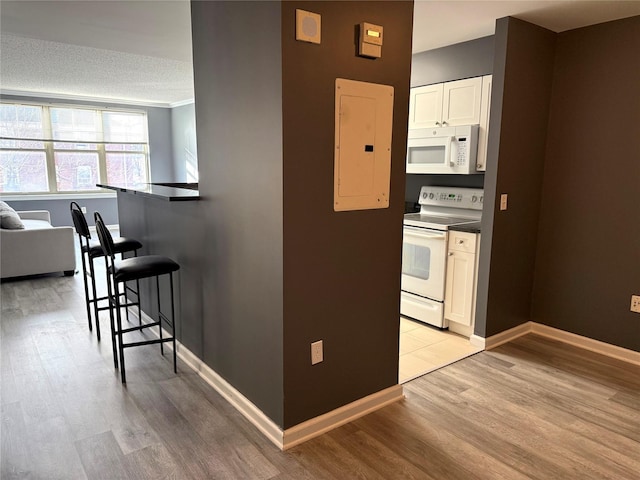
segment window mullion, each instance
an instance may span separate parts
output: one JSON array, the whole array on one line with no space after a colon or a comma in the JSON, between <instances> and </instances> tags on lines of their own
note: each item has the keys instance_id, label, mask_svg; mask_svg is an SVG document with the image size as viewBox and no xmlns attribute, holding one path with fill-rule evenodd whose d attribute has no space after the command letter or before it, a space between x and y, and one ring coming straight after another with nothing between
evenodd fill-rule
<instances>
[{"instance_id":1,"label":"window mullion","mask_svg":"<svg viewBox=\"0 0 640 480\"><path fill-rule=\"evenodd\" d=\"M47 175L49 186L49 193L58 193L56 168L55 163L55 157L54 142L52 141L45 141L44 144L46 159L47 171ZM47 106L43 106L43 116L42 114L43 122L44 136L48 139L53 139L52 127L49 108Z\"/></svg>"},{"instance_id":2,"label":"window mullion","mask_svg":"<svg viewBox=\"0 0 640 480\"><path fill-rule=\"evenodd\" d=\"M101 137L102 142L97 144L98 154L98 164L99 176L100 182L105 184L108 183L107 170L106 153L104 131L103 112L99 110L99 114L98 116L100 124L100 131L102 138Z\"/></svg>"}]
</instances>

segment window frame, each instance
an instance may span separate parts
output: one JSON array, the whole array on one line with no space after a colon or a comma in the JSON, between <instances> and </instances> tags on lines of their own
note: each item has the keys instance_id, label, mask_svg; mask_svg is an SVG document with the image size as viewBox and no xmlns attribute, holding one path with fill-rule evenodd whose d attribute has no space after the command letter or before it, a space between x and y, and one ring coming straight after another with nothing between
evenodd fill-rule
<instances>
[{"instance_id":1,"label":"window frame","mask_svg":"<svg viewBox=\"0 0 640 480\"><path fill-rule=\"evenodd\" d=\"M112 191L102 188L86 190L58 190L55 153L75 153L84 152L97 154L98 160L98 178L95 183L107 184L107 154L144 155L144 167L147 183L151 177L149 156L149 125L148 112L141 109L131 109L122 107L100 106L85 104L77 104L7 100L0 100L0 104L5 105L41 107L42 115L42 129L44 138L34 138L7 137L0 135L0 140L22 140L43 142L43 148L0 147L0 151L43 152L45 156L48 191L33 192L0 191L3 198L10 199L62 199L66 197L83 198L102 198L115 196ZM52 125L51 110L57 108L97 111L99 122L100 141L62 140L54 138ZM122 142L105 140L104 112L132 114L140 115L144 118L145 142ZM57 143L78 144L84 143L96 145L96 149L84 150L53 146ZM126 149L120 150L109 150L106 145L134 145L143 147L137 150Z\"/></svg>"}]
</instances>

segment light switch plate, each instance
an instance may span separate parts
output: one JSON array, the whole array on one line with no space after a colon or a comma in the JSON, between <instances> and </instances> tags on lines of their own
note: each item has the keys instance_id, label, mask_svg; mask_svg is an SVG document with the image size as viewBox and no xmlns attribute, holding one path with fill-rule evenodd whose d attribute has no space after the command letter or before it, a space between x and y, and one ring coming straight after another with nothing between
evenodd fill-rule
<instances>
[{"instance_id":1,"label":"light switch plate","mask_svg":"<svg viewBox=\"0 0 640 480\"><path fill-rule=\"evenodd\" d=\"M323 341L319 340L311 344L311 364L314 365L323 362Z\"/></svg>"},{"instance_id":2,"label":"light switch plate","mask_svg":"<svg viewBox=\"0 0 640 480\"><path fill-rule=\"evenodd\" d=\"M296 40L312 43L319 44L321 43L321 17L319 14L299 9L296 9Z\"/></svg>"},{"instance_id":3,"label":"light switch plate","mask_svg":"<svg viewBox=\"0 0 640 480\"><path fill-rule=\"evenodd\" d=\"M501 194L500 201L500 210L502 211L507 210L507 208L508 194Z\"/></svg>"},{"instance_id":4,"label":"light switch plate","mask_svg":"<svg viewBox=\"0 0 640 480\"><path fill-rule=\"evenodd\" d=\"M631 306L630 310L636 313L640 313L640 295L632 295L631 302Z\"/></svg>"}]
</instances>

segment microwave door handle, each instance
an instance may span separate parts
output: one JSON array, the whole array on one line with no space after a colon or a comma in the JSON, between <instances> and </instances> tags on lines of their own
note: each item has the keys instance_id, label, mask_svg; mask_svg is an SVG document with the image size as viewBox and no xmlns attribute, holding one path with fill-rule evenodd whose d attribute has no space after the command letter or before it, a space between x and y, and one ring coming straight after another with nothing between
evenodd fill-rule
<instances>
[{"instance_id":1,"label":"microwave door handle","mask_svg":"<svg viewBox=\"0 0 640 480\"><path fill-rule=\"evenodd\" d=\"M449 156L449 163L451 167L455 167L454 155L457 156L457 139L455 136L451 136L450 139L450 145L455 148L455 152L451 152Z\"/></svg>"}]
</instances>

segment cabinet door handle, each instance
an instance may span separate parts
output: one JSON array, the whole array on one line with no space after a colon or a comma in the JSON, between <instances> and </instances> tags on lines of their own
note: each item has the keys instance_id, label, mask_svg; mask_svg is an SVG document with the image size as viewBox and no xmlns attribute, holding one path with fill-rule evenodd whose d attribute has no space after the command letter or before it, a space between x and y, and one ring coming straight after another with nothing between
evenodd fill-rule
<instances>
[{"instance_id":1,"label":"cabinet door handle","mask_svg":"<svg viewBox=\"0 0 640 480\"><path fill-rule=\"evenodd\" d=\"M452 252L448 252L448 256L452 256L455 254Z\"/></svg>"},{"instance_id":2,"label":"cabinet door handle","mask_svg":"<svg viewBox=\"0 0 640 480\"><path fill-rule=\"evenodd\" d=\"M436 126L441 126L441 123L439 122L435 122Z\"/></svg>"},{"instance_id":3,"label":"cabinet door handle","mask_svg":"<svg viewBox=\"0 0 640 480\"><path fill-rule=\"evenodd\" d=\"M444 126L448 125L448 122L447 121L443 121L442 124Z\"/></svg>"}]
</instances>

